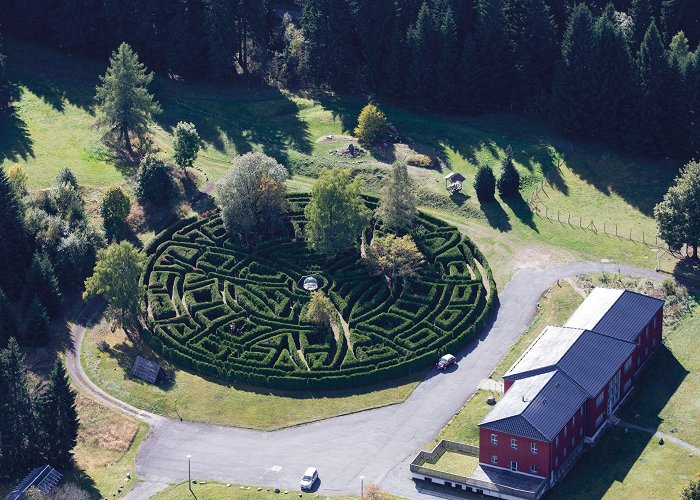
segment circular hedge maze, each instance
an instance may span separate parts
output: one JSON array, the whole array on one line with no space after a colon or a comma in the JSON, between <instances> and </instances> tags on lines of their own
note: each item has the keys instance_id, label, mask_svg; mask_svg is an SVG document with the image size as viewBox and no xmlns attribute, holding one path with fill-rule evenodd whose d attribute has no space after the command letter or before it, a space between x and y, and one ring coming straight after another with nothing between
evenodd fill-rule
<instances>
[{"instance_id":1,"label":"circular hedge maze","mask_svg":"<svg viewBox=\"0 0 700 500\"><path fill-rule=\"evenodd\" d=\"M146 286L147 322L144 337L156 350L179 365L228 381L292 389L340 388L378 382L425 367L446 352L455 351L482 328L496 294L494 281L487 263L478 249L452 226L422 213L418 217L412 235L426 262L418 275L392 296L382 277L371 275L357 254L328 259L309 249L303 241L296 241L293 236L304 224L303 210L309 195L290 195L290 220L288 237L262 241L254 250L242 248L229 239L219 215L182 220L156 237L146 250L149 257L142 279ZM316 277L319 288L330 298L342 317L342 323L332 330L320 331L300 318L311 294L300 286L308 276ZM368 207L375 208L377 200L366 198ZM380 233L380 228L370 228L368 232Z\"/></svg>"}]
</instances>

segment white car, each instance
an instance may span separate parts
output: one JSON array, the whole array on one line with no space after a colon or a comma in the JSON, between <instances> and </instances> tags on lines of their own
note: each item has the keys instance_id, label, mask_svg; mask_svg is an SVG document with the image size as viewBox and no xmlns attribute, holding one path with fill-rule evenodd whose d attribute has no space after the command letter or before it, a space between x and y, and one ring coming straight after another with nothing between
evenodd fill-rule
<instances>
[{"instance_id":1,"label":"white car","mask_svg":"<svg viewBox=\"0 0 700 500\"><path fill-rule=\"evenodd\" d=\"M301 480L300 485L301 490L311 490L318 478L318 472L316 468L312 467L308 467L305 472Z\"/></svg>"}]
</instances>

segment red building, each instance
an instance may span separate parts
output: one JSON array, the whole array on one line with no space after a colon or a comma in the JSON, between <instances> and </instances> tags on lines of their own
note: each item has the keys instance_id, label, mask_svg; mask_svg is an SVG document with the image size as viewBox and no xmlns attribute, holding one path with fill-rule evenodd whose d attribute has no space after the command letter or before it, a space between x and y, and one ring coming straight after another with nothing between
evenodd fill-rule
<instances>
[{"instance_id":1,"label":"red building","mask_svg":"<svg viewBox=\"0 0 700 500\"><path fill-rule=\"evenodd\" d=\"M639 370L661 342L662 330L663 301L630 291L595 288L563 327L548 326L504 375L505 394L480 425L479 463L483 470L491 468L548 480L551 486L568 471L583 450L584 444L595 442L611 415L629 393Z\"/></svg>"}]
</instances>

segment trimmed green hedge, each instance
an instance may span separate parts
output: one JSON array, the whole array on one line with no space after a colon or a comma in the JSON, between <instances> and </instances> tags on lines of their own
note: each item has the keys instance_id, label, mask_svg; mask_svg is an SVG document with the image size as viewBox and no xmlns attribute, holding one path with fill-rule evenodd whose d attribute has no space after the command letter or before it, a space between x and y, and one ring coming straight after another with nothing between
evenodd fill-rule
<instances>
[{"instance_id":1,"label":"trimmed green hedge","mask_svg":"<svg viewBox=\"0 0 700 500\"><path fill-rule=\"evenodd\" d=\"M146 287L147 315L143 337L156 351L184 368L231 382L298 390L341 388L372 384L422 369L446 352L457 351L485 325L496 297L496 287L488 264L478 248L449 224L421 212L413 236L427 263L417 276L392 297L382 278L370 275L360 256L349 254L330 259L309 249L303 241L294 241L294 223L301 224L308 194L291 194L288 235L259 242L254 249L246 249L228 239L219 214L203 219L185 218L156 236L146 247L148 259L142 280ZM304 276L314 275L350 328L349 343L340 324L332 331L318 331L300 318L310 295L298 285ZM364 197L369 208L376 207L378 199ZM477 261L486 274L486 289Z\"/></svg>"}]
</instances>

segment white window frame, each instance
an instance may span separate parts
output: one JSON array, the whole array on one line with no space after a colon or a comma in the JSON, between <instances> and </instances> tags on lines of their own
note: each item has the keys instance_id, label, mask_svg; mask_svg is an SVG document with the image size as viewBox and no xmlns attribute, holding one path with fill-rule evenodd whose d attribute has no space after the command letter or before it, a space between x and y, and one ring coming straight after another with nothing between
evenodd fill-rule
<instances>
[{"instance_id":1,"label":"white window frame","mask_svg":"<svg viewBox=\"0 0 700 500\"><path fill-rule=\"evenodd\" d=\"M633 358L631 356L626 362L624 366L624 372L627 373L632 367L633 362Z\"/></svg>"},{"instance_id":2,"label":"white window frame","mask_svg":"<svg viewBox=\"0 0 700 500\"><path fill-rule=\"evenodd\" d=\"M604 395L605 391L601 391L601 393L597 396L595 404L596 404L596 408L599 408L604 402Z\"/></svg>"},{"instance_id":3,"label":"white window frame","mask_svg":"<svg viewBox=\"0 0 700 500\"><path fill-rule=\"evenodd\" d=\"M530 473L535 474L539 473L538 472L538 469L536 464L531 464L530 467Z\"/></svg>"},{"instance_id":4,"label":"white window frame","mask_svg":"<svg viewBox=\"0 0 700 500\"><path fill-rule=\"evenodd\" d=\"M517 461L515 461L511 460L510 465L510 470L514 472L517 472L518 470L518 465Z\"/></svg>"},{"instance_id":5,"label":"white window frame","mask_svg":"<svg viewBox=\"0 0 700 500\"><path fill-rule=\"evenodd\" d=\"M491 445L496 446L498 445L498 435L492 433L490 439Z\"/></svg>"},{"instance_id":6,"label":"white window frame","mask_svg":"<svg viewBox=\"0 0 700 500\"><path fill-rule=\"evenodd\" d=\"M496 465L498 464L498 457L496 455L492 455L491 458L491 464Z\"/></svg>"},{"instance_id":7,"label":"white window frame","mask_svg":"<svg viewBox=\"0 0 700 500\"><path fill-rule=\"evenodd\" d=\"M511 438L511 449L516 450L518 449L518 443L516 438Z\"/></svg>"},{"instance_id":8,"label":"white window frame","mask_svg":"<svg viewBox=\"0 0 700 500\"><path fill-rule=\"evenodd\" d=\"M531 453L532 455L536 455L538 454L538 450L537 443L533 443L535 442L531 443Z\"/></svg>"}]
</instances>

